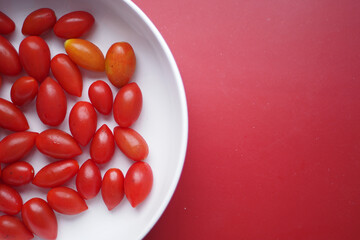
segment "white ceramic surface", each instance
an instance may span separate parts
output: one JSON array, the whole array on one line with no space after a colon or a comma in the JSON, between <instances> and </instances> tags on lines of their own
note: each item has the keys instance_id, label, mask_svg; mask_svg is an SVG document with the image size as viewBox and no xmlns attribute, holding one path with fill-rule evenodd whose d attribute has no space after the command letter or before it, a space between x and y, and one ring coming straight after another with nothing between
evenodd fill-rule
<instances>
[{"instance_id":1,"label":"white ceramic surface","mask_svg":"<svg viewBox=\"0 0 360 240\"><path fill-rule=\"evenodd\" d=\"M143 108L140 118L133 126L148 142L150 152L146 161L151 165L154 176L153 188L147 199L134 210L126 198L110 213L103 202L100 194L94 199L87 201L89 208L86 212L76 216L67 216L56 213L59 230L57 239L62 240L85 239L90 240L139 239L143 238L156 222L166 207L177 185L183 166L187 143L188 123L186 99L181 78L172 54L158 31L141 10L130 1L112 0L67 0L63 1L33 0L16 0L8 1L0 0L0 9L15 21L16 27L15 32L7 37L17 50L21 41L24 37L21 33L21 28L24 18L31 12L39 8L48 7L54 10L58 18L66 13L77 10L88 11L94 15L96 22L91 31L83 37L96 44L103 51L104 55L113 42L127 41L133 46L137 59L137 68L132 81L138 82L143 94ZM111 87L115 96L117 89L110 84L104 73L93 73L82 69L84 80L84 86L82 97L78 98L67 95L68 99L68 109L66 119L58 128L69 132L68 121L68 115L73 105L80 100L88 100L87 90L92 82L99 79L107 81ZM110 163L100 166L102 176L109 167L119 167L125 174L133 162L126 158L117 147L114 156ZM37 116L34 101L23 109L30 125L30 130L39 132L48 128L41 123ZM24 202L35 196L45 199L47 191L31 185L17 188L23 197ZM55 161L34 150L25 160L32 164L36 172L46 164ZM52 32L43 36L49 45L52 57L61 52L65 52L63 46L64 40L57 38ZM10 100L9 92L12 83L17 78L5 76L0 91L0 96ZM98 128L105 122L112 129L116 126L112 116L104 116L98 113ZM82 155L76 158L81 164L90 157L89 148L85 147ZM0 130L0 138L11 132ZM67 185L75 189L74 179Z\"/></svg>"}]
</instances>

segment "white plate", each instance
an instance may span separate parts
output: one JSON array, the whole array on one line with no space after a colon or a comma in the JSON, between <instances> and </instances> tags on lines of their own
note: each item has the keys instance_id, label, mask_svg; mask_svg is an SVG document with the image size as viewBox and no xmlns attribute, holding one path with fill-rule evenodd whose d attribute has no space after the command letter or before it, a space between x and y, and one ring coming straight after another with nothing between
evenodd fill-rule
<instances>
[{"instance_id":1,"label":"white plate","mask_svg":"<svg viewBox=\"0 0 360 240\"><path fill-rule=\"evenodd\" d=\"M126 198L110 213L103 202L100 194L94 199L87 201L89 208L86 212L75 216L67 216L56 213L58 221L58 240L81 239L100 239L104 240L123 239L139 239L144 237L156 222L166 207L177 185L183 166L187 144L188 124L186 99L181 78L172 54L160 34L151 22L139 8L132 1L108 0L68 0L64 1L32 0L16 1L0 1L0 9L16 22L16 31L7 37L17 50L21 41L24 37L21 33L21 29L24 18L31 12L39 8L48 7L54 10L58 18L71 11L82 10L92 13L97 21L90 32L83 37L96 44L105 53L112 43L120 41L127 41L133 46L137 59L137 68L132 81L138 82L143 94L143 109L140 117L133 127L147 140L150 151L146 161L151 165L154 176L153 188L147 199L134 210ZM80 100L88 100L87 90L92 82L99 79L105 80L111 86L115 97L117 89L110 84L104 73L93 73L82 69L84 80L84 86L82 97L78 98L67 95L68 99L68 109L66 118L59 128L69 133L68 120L68 115L73 105ZM125 174L133 162L125 157L117 148L111 163L101 166L102 176L109 167L119 167ZM30 130L39 132L48 128L41 123L37 116L34 101L23 109L30 125ZM45 199L47 191L30 184L29 186L17 188L23 198L24 202L35 196ZM52 32L42 37L48 42L52 57L61 52L65 52L63 46L64 40L57 38ZM32 164L36 172L47 163L54 161L34 150L25 160ZM5 76L0 91L0 96L10 100L9 92L12 83L16 78ZM103 116L98 113L98 128L105 122L112 130L116 125L111 116ZM89 147L84 147L82 155L76 158L81 164L89 158ZM67 185L75 189L74 179ZM10 132L0 131L1 138Z\"/></svg>"}]
</instances>

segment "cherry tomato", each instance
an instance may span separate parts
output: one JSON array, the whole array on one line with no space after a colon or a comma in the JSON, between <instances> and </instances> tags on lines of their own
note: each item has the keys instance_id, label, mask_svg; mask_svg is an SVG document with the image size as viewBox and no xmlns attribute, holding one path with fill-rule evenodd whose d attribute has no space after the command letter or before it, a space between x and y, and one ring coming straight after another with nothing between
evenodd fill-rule
<instances>
[{"instance_id":1,"label":"cherry tomato","mask_svg":"<svg viewBox=\"0 0 360 240\"><path fill-rule=\"evenodd\" d=\"M114 102L113 113L115 121L122 127L129 127L137 120L140 115L142 107L142 94L140 89L136 83L130 83L121 88L118 92L115 98Z\"/></svg>"},{"instance_id":2,"label":"cherry tomato","mask_svg":"<svg viewBox=\"0 0 360 240\"><path fill-rule=\"evenodd\" d=\"M0 211L4 212L5 214L14 215L18 214L21 210L21 209L23 202L21 197L19 193L14 189L4 184L0 183Z\"/></svg>"},{"instance_id":3,"label":"cherry tomato","mask_svg":"<svg viewBox=\"0 0 360 240\"><path fill-rule=\"evenodd\" d=\"M0 34L7 34L12 33L15 29L15 24L7 15L0 11Z\"/></svg>"},{"instance_id":4,"label":"cherry tomato","mask_svg":"<svg viewBox=\"0 0 360 240\"><path fill-rule=\"evenodd\" d=\"M42 122L50 126L57 126L62 123L66 115L67 107L67 100L64 91L58 83L48 76L41 84L39 88L38 95L36 101L36 109L39 117Z\"/></svg>"},{"instance_id":5,"label":"cherry tomato","mask_svg":"<svg viewBox=\"0 0 360 240\"><path fill-rule=\"evenodd\" d=\"M143 160L147 157L149 150L148 151L148 146L145 140L139 133L134 130L130 128L126 128L116 127L114 129L114 135L115 141L120 150L129 158L135 161L139 161Z\"/></svg>"},{"instance_id":6,"label":"cherry tomato","mask_svg":"<svg viewBox=\"0 0 360 240\"><path fill-rule=\"evenodd\" d=\"M121 170L116 168L110 168L105 174L103 179L102 184L101 192L103 200L109 211L116 207L121 201L123 199L124 195L124 176Z\"/></svg>"},{"instance_id":7,"label":"cherry tomato","mask_svg":"<svg viewBox=\"0 0 360 240\"><path fill-rule=\"evenodd\" d=\"M0 216L0 239L9 240L29 240L34 238L34 236L25 226L21 220L13 216L3 215L4 216Z\"/></svg>"},{"instance_id":8,"label":"cherry tomato","mask_svg":"<svg viewBox=\"0 0 360 240\"><path fill-rule=\"evenodd\" d=\"M61 160L47 165L41 169L40 170L35 176L32 182L35 185L41 187L48 188L52 188L60 186L64 184L76 175L79 169L79 165L77 161L75 160L69 159L71 160Z\"/></svg>"},{"instance_id":9,"label":"cherry tomato","mask_svg":"<svg viewBox=\"0 0 360 240\"><path fill-rule=\"evenodd\" d=\"M99 164L101 164L106 163L110 161L114 153L115 147L114 139L113 135L111 131L106 124L103 124L97 131L94 136L90 146L90 154L93 161Z\"/></svg>"},{"instance_id":10,"label":"cherry tomato","mask_svg":"<svg viewBox=\"0 0 360 240\"><path fill-rule=\"evenodd\" d=\"M37 136L36 141L36 146L39 151L44 154L54 158L61 159L69 159L79 155L83 152L80 147L76 141L72 136L67 133L57 129L49 129L42 132Z\"/></svg>"},{"instance_id":11,"label":"cherry tomato","mask_svg":"<svg viewBox=\"0 0 360 240\"><path fill-rule=\"evenodd\" d=\"M27 120L23 112L12 103L2 98L0 98L0 127L13 131L24 131L28 129L29 127Z\"/></svg>"},{"instance_id":12,"label":"cherry tomato","mask_svg":"<svg viewBox=\"0 0 360 240\"><path fill-rule=\"evenodd\" d=\"M81 39L67 39L64 44L66 53L68 54L72 61L81 67L88 70L102 72L105 70L105 61L104 56L100 49L95 45L87 40Z\"/></svg>"},{"instance_id":13,"label":"cherry tomato","mask_svg":"<svg viewBox=\"0 0 360 240\"><path fill-rule=\"evenodd\" d=\"M21 213L22 218L24 223L30 231L41 238L48 239L56 239L57 235L58 227L57 220L54 212L51 208L47 202L40 198L32 198L25 203L22 208Z\"/></svg>"},{"instance_id":14,"label":"cherry tomato","mask_svg":"<svg viewBox=\"0 0 360 240\"><path fill-rule=\"evenodd\" d=\"M13 186L19 186L24 185L29 183L33 180L34 176L34 170L32 166L28 163L26 162L20 161L11 164L5 167L2 172L1 179L4 183Z\"/></svg>"},{"instance_id":15,"label":"cherry tomato","mask_svg":"<svg viewBox=\"0 0 360 240\"><path fill-rule=\"evenodd\" d=\"M110 82L115 86L119 88L123 86L129 82L135 71L136 59L134 51L132 47L129 43L125 42L117 42L112 45L109 49L106 55L105 64L105 71Z\"/></svg>"},{"instance_id":16,"label":"cherry tomato","mask_svg":"<svg viewBox=\"0 0 360 240\"><path fill-rule=\"evenodd\" d=\"M17 52L11 43L5 38L1 36L0 37L0 73L2 73L5 75L9 75L13 76L17 75L21 72L22 68L18 53Z\"/></svg>"},{"instance_id":17,"label":"cherry tomato","mask_svg":"<svg viewBox=\"0 0 360 240\"><path fill-rule=\"evenodd\" d=\"M83 11L75 11L67 14L61 17L56 23L54 27L54 32L58 37L66 39L73 38L78 38L80 37L87 32L88 32L94 23L95 19L94 18L90 13Z\"/></svg>"},{"instance_id":18,"label":"cherry tomato","mask_svg":"<svg viewBox=\"0 0 360 240\"><path fill-rule=\"evenodd\" d=\"M72 95L79 97L82 95L83 81L81 73L79 69L75 63L65 54L57 54L51 61L51 70L53 74L56 79L66 92Z\"/></svg>"},{"instance_id":19,"label":"cherry tomato","mask_svg":"<svg viewBox=\"0 0 360 240\"><path fill-rule=\"evenodd\" d=\"M105 115L109 114L111 111L113 103L113 95L111 90L109 86L104 81L98 80L90 85L88 92L89 98L92 104L98 112L99 112Z\"/></svg>"},{"instance_id":20,"label":"cherry tomato","mask_svg":"<svg viewBox=\"0 0 360 240\"><path fill-rule=\"evenodd\" d=\"M152 188L153 182L153 174L150 165L144 162L136 162L129 168L126 174L124 182L124 188L125 194L131 205L135 208L139 204L144 201L150 192Z\"/></svg>"},{"instance_id":21,"label":"cherry tomato","mask_svg":"<svg viewBox=\"0 0 360 240\"><path fill-rule=\"evenodd\" d=\"M37 10L36 10L29 14L25 19L22 28L22 33L25 35L33 35L38 36L46 32L51 29L55 25L56 21L56 17L54 12L52 9L46 8L42 8Z\"/></svg>"},{"instance_id":22,"label":"cherry tomato","mask_svg":"<svg viewBox=\"0 0 360 240\"><path fill-rule=\"evenodd\" d=\"M85 201L80 195L79 193L72 189L67 187L57 187L50 190L47 195L47 200L50 206L56 211L63 214L70 215L75 215L80 213L88 209L88 207Z\"/></svg>"},{"instance_id":23,"label":"cherry tomato","mask_svg":"<svg viewBox=\"0 0 360 240\"><path fill-rule=\"evenodd\" d=\"M50 52L49 48L47 44L41 37L35 36L29 36L24 39L20 44L19 49L19 55L22 65L29 76L34 77L37 81L41 82L49 75L50 65Z\"/></svg>"},{"instance_id":24,"label":"cherry tomato","mask_svg":"<svg viewBox=\"0 0 360 240\"><path fill-rule=\"evenodd\" d=\"M78 191L82 198L87 199L91 199L95 197L98 193L100 191L101 185L102 180L100 171L97 165L90 159L83 163L83 164L80 168L76 178L76 187Z\"/></svg>"},{"instance_id":25,"label":"cherry tomato","mask_svg":"<svg viewBox=\"0 0 360 240\"><path fill-rule=\"evenodd\" d=\"M11 99L14 104L20 106L24 105L30 102L34 99L37 94L38 90L38 83L33 77L25 76L16 80L12 86L11 91Z\"/></svg>"},{"instance_id":26,"label":"cherry tomato","mask_svg":"<svg viewBox=\"0 0 360 240\"><path fill-rule=\"evenodd\" d=\"M35 144L35 140L38 135L38 133L34 132L19 132L11 134L10 134L0 141L0 162L3 163L11 163L19 160L23 158L31 151Z\"/></svg>"}]
</instances>

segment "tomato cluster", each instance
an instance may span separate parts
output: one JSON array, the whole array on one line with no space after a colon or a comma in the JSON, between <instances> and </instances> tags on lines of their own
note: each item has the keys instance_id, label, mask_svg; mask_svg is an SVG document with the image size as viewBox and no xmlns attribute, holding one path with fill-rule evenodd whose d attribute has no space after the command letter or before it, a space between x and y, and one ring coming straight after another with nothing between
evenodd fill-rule
<instances>
[{"instance_id":1,"label":"tomato cluster","mask_svg":"<svg viewBox=\"0 0 360 240\"><path fill-rule=\"evenodd\" d=\"M149 149L144 138L131 127L141 114L143 97L141 90L135 82L129 83L135 71L136 59L132 46L126 42L118 42L110 46L105 57L101 50L94 44L84 39L79 39L91 29L95 21L94 17L88 12L80 11L71 12L58 19L52 9L42 8L29 14L24 20L21 32L26 36L20 44L18 52L6 38L0 35L0 75L16 76L25 70L26 76L19 77L12 85L10 94L11 102L0 97L0 127L15 132L8 135L0 141L0 163L4 165L2 171L0 166L0 209L5 215L0 216L0 239L31 239L36 235L45 239L56 239L58 228L55 212L70 215L78 214L88 209L86 200L94 198L100 191L104 202L109 211L116 207L125 196L134 208L150 194L153 183L153 176L151 168L144 160L148 157ZM90 71L105 72L107 78L118 90L114 100L112 90L106 82L99 80L92 83L88 90L90 102L78 101L72 108L69 115L70 134L55 128L64 121L68 109L66 93L81 98L83 87L83 77L79 67ZM115 150L115 145L130 159L134 161L125 176L119 168L111 168L102 176L98 165L111 161ZM50 128L40 133L28 131L30 127L26 117L20 107L35 102L38 118ZM31 165L22 159L35 147L43 154L57 160L45 166L36 173ZM32 184L38 187L48 189L47 200L35 197L24 203L15 187ZM67 54L58 54L52 58L47 42L40 36L52 30L55 35L65 40L64 47ZM0 34L6 35L12 33L16 27L13 21L0 11ZM97 114L109 115L111 111L117 125L112 131L105 123L98 128ZM82 153L82 147L90 144L90 158L81 165L74 159ZM76 190L63 185L73 178L76 182ZM4 79L0 76L0 86ZM20 213L21 219L14 216ZM49 76L51 70L54 78Z\"/></svg>"}]
</instances>

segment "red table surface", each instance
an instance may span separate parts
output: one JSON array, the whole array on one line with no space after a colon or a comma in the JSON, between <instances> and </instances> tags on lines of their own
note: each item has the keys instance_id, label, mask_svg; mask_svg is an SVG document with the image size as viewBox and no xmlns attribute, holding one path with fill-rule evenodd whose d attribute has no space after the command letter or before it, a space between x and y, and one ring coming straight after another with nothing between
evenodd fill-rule
<instances>
[{"instance_id":1,"label":"red table surface","mask_svg":"<svg viewBox=\"0 0 360 240\"><path fill-rule=\"evenodd\" d=\"M306 0L257 1L237 0L181 0L150 0L146 1L134 0L137 5L147 14L163 35L174 55L182 76L188 101L189 123L189 137L187 154L182 175L175 193L163 215L145 239L276 239L305 240L360 239L360 1Z\"/></svg>"}]
</instances>

